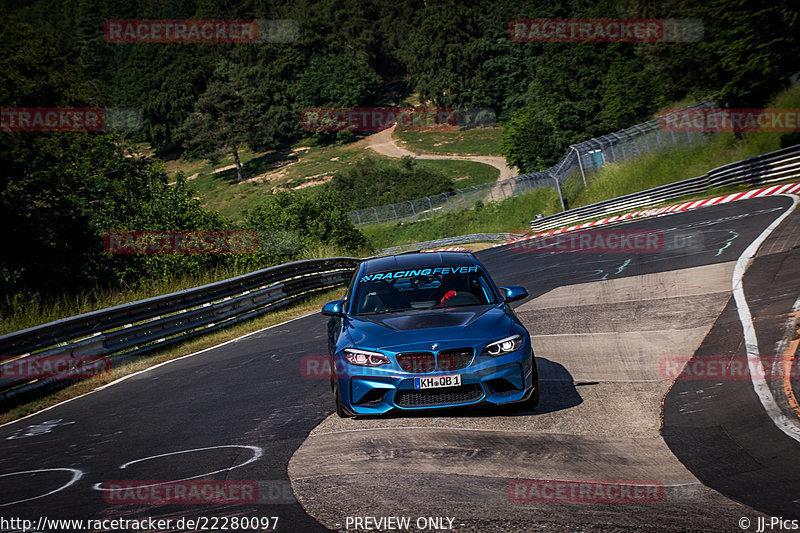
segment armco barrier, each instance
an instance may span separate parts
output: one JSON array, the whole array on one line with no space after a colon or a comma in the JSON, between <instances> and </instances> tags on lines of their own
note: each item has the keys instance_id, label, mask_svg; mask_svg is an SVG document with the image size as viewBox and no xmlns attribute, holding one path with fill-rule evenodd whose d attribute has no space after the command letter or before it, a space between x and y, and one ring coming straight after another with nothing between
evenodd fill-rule
<instances>
[{"instance_id":1,"label":"armco barrier","mask_svg":"<svg viewBox=\"0 0 800 533\"><path fill-rule=\"evenodd\" d=\"M561 227L572 226L580 222L632 210L651 207L684 196L701 194L712 188L736 185L751 185L755 186L785 180L800 175L800 144L750 158L716 168L701 176L684 180L563 212L531 221L531 229L535 234Z\"/></svg>"},{"instance_id":2,"label":"armco barrier","mask_svg":"<svg viewBox=\"0 0 800 533\"><path fill-rule=\"evenodd\" d=\"M138 355L234 324L288 304L299 297L345 284L361 260L354 258L340 257L288 263L211 284L72 317L0 336L0 354L4 361L12 356L17 364L20 358L33 359L58 356L115 356ZM57 376L37 380L5 379L0 365L0 397L9 397L21 392L46 385L61 378Z\"/></svg>"},{"instance_id":3,"label":"armco barrier","mask_svg":"<svg viewBox=\"0 0 800 533\"><path fill-rule=\"evenodd\" d=\"M390 255L412 250L435 248L478 242L506 241L520 237L521 235L509 233L479 233L440 239L392 247L381 250L377 255Z\"/></svg>"}]
</instances>

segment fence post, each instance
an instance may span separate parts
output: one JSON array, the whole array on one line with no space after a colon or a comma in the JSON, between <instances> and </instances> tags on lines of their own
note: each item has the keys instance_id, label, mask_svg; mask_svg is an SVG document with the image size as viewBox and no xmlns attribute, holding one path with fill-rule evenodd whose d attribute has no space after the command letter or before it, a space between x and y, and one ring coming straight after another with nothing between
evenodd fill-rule
<instances>
[{"instance_id":1,"label":"fence post","mask_svg":"<svg viewBox=\"0 0 800 533\"><path fill-rule=\"evenodd\" d=\"M640 154L639 147L637 146L635 138L633 133L629 130L633 128L628 128L630 129L624 130L628 136L629 142L631 146L631 158L636 157Z\"/></svg>"},{"instance_id":2,"label":"fence post","mask_svg":"<svg viewBox=\"0 0 800 533\"><path fill-rule=\"evenodd\" d=\"M415 222L419 221L418 220L412 201L407 201L411 206L413 217Z\"/></svg>"},{"instance_id":3,"label":"fence post","mask_svg":"<svg viewBox=\"0 0 800 533\"><path fill-rule=\"evenodd\" d=\"M359 210L356 210L355 212L357 216L358 222L358 223L359 228L362 224L360 216Z\"/></svg>"},{"instance_id":4,"label":"fence post","mask_svg":"<svg viewBox=\"0 0 800 533\"><path fill-rule=\"evenodd\" d=\"M639 131L642 136L644 140L646 152L650 152L649 144L646 136L646 132L644 129L637 125L633 127L636 128L638 132Z\"/></svg>"},{"instance_id":5,"label":"fence post","mask_svg":"<svg viewBox=\"0 0 800 533\"><path fill-rule=\"evenodd\" d=\"M587 187L587 183L586 180L580 152L576 147L575 145L571 145L572 150L574 150L576 154L578 159L578 163L584 187Z\"/></svg>"},{"instance_id":6,"label":"fence post","mask_svg":"<svg viewBox=\"0 0 800 533\"><path fill-rule=\"evenodd\" d=\"M372 208L375 215L376 221L376 223L378 223L380 222L378 213L376 207L374 207Z\"/></svg>"},{"instance_id":7,"label":"fence post","mask_svg":"<svg viewBox=\"0 0 800 533\"><path fill-rule=\"evenodd\" d=\"M448 212L452 213L452 209L450 205L449 199L449 195L446 193L444 193L448 209Z\"/></svg>"},{"instance_id":8,"label":"fence post","mask_svg":"<svg viewBox=\"0 0 800 533\"><path fill-rule=\"evenodd\" d=\"M611 135L616 139L619 141L619 146L621 150L622 154L622 157L621 155L623 161L627 159L625 154L624 145L624 139L623 139L616 133L612 133Z\"/></svg>"},{"instance_id":9,"label":"fence post","mask_svg":"<svg viewBox=\"0 0 800 533\"><path fill-rule=\"evenodd\" d=\"M556 177L551 175L550 177L555 180L556 184L556 187L558 192L562 210L562 212L566 210L559 181Z\"/></svg>"},{"instance_id":10,"label":"fence post","mask_svg":"<svg viewBox=\"0 0 800 533\"><path fill-rule=\"evenodd\" d=\"M395 204L390 204L390 205L392 208L394 215L394 220L396 220L398 218L395 207Z\"/></svg>"}]
</instances>

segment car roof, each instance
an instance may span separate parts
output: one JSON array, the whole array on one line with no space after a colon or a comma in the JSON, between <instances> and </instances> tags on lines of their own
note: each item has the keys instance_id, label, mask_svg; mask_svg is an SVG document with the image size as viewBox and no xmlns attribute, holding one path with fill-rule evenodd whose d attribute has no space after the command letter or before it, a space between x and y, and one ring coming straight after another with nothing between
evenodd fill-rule
<instances>
[{"instance_id":1,"label":"car roof","mask_svg":"<svg viewBox=\"0 0 800 533\"><path fill-rule=\"evenodd\" d=\"M390 271L404 269L413 269L442 266L482 266L478 260L470 253L466 252L421 252L417 253L410 253L377 258L368 260L362 263L364 268L363 273L366 274Z\"/></svg>"}]
</instances>

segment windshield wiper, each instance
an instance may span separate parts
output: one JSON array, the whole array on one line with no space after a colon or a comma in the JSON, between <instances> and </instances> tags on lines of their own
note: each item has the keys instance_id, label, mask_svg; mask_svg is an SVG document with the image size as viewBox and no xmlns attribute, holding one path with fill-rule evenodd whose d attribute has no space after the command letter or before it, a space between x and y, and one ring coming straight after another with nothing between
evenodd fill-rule
<instances>
[{"instance_id":1,"label":"windshield wiper","mask_svg":"<svg viewBox=\"0 0 800 533\"><path fill-rule=\"evenodd\" d=\"M415 310L415 308L402 308L398 309L389 309L381 311L376 311L369 313L359 313L358 316L371 315L383 314L390 313L402 312L406 311Z\"/></svg>"}]
</instances>

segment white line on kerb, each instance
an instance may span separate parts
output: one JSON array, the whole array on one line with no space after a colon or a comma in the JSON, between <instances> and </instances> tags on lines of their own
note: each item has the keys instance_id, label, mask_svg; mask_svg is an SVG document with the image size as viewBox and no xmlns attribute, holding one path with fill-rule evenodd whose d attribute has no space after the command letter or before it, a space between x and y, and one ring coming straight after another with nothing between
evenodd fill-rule
<instances>
[{"instance_id":1,"label":"white line on kerb","mask_svg":"<svg viewBox=\"0 0 800 533\"><path fill-rule=\"evenodd\" d=\"M796 419L787 417L777 404L766 380L758 380L754 377L765 375L763 364L760 357L757 338L751 314L745 296L742 282L744 274L752 259L756 254L760 246L778 225L795 210L800 197L794 195L782 194L792 199L792 204L786 212L776 219L756 238L740 256L735 266L732 281L733 291L738 313L743 329L745 346L752 384L757 395L766 412L778 428L788 436L800 443L800 423Z\"/></svg>"}]
</instances>

